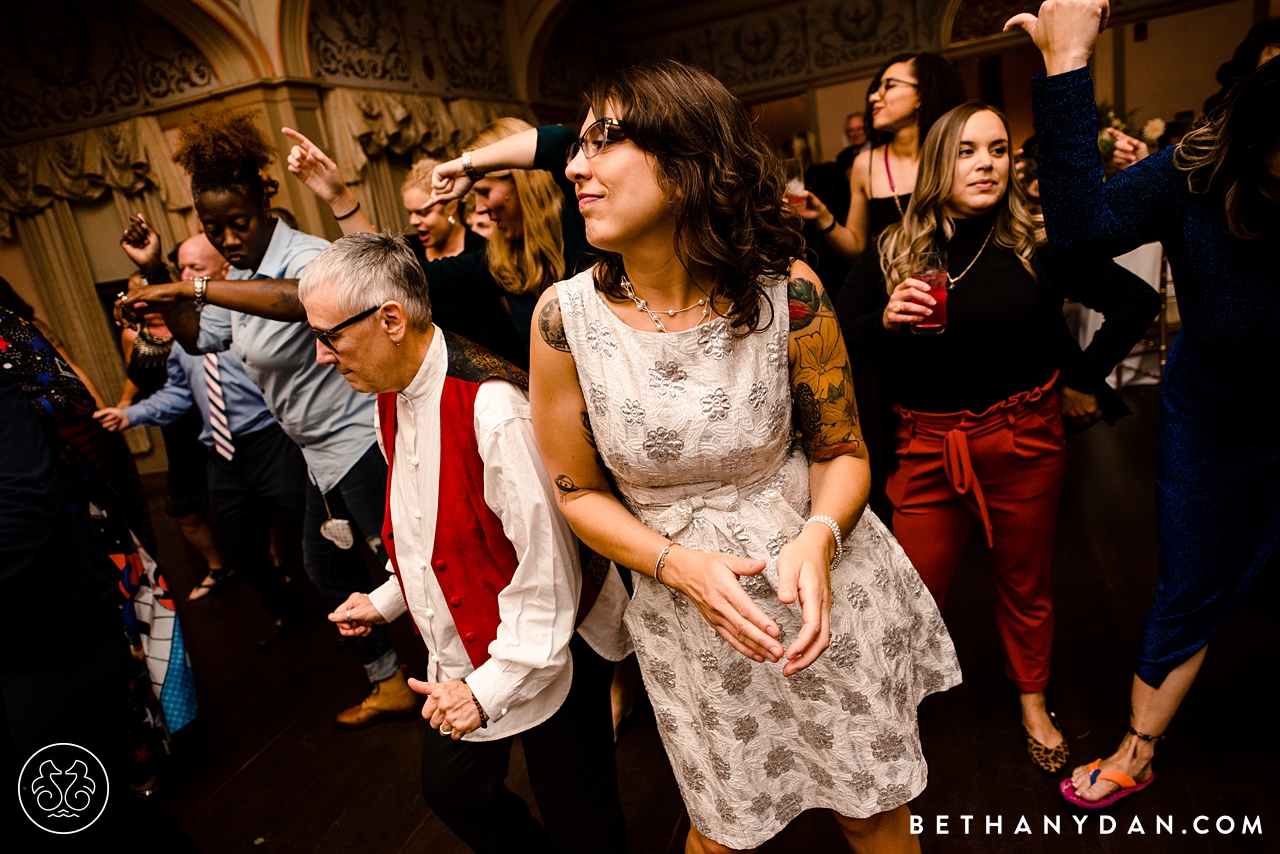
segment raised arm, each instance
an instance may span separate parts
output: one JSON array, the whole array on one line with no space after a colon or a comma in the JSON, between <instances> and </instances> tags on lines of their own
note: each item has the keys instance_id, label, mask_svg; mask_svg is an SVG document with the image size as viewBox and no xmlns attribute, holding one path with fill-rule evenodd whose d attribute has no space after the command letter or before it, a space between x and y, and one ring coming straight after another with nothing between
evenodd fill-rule
<instances>
[{"instance_id":1,"label":"raised arm","mask_svg":"<svg viewBox=\"0 0 1280 854\"><path fill-rule=\"evenodd\" d=\"M802 262L795 262L789 284L790 321L789 354L794 417L810 461L811 514L815 517L824 516L835 520L843 535L854 528L870 495L870 466L858 423L851 366L833 307L814 271ZM779 600L788 605L799 597L804 623L787 653L788 662L783 675L790 675L815 661L830 642L830 566L839 546L832 531L824 523L808 523L797 538L784 547L778 558Z\"/></svg>"},{"instance_id":2,"label":"raised arm","mask_svg":"<svg viewBox=\"0 0 1280 854\"><path fill-rule=\"evenodd\" d=\"M1037 16L1026 13L1011 18L1006 28L1022 26L1031 36L1044 57L1048 76L1032 79L1036 135L1040 145L1038 176L1047 232L1056 247L1070 251L1091 250L1117 255L1159 238L1178 205L1180 179L1171 162L1171 150L1145 159L1103 184L1104 168L1097 144L1097 120L1092 83L1086 66L1098 33L1105 24L1109 10L1106 0L1046 0Z\"/></svg>"},{"instance_id":3,"label":"raised arm","mask_svg":"<svg viewBox=\"0 0 1280 854\"><path fill-rule=\"evenodd\" d=\"M670 541L631 514L612 491L607 471L596 451L594 436L561 316L557 287L546 290L536 307L531 339L530 395L534 428L541 455L556 491L560 509L579 539L599 554L638 573L654 577L657 560ZM765 562L724 554L710 554L672 545L666 556L661 582L687 595L710 625L737 651L757 661L777 661L784 652L777 640L780 628L746 595L737 576L759 574Z\"/></svg>"},{"instance_id":4,"label":"raised arm","mask_svg":"<svg viewBox=\"0 0 1280 854\"><path fill-rule=\"evenodd\" d=\"M342 178L340 170L331 158L304 135L290 127L282 127L282 133L295 141L287 158L287 166L290 172L329 206L344 235L355 233L377 231Z\"/></svg>"},{"instance_id":5,"label":"raised arm","mask_svg":"<svg viewBox=\"0 0 1280 854\"><path fill-rule=\"evenodd\" d=\"M534 128L510 136L478 149L469 152L472 169L479 174L510 169L535 169L538 145L538 130ZM463 165L463 156L438 165L433 174L431 204L438 204L463 197L472 187L472 179L467 175Z\"/></svg>"}]
</instances>

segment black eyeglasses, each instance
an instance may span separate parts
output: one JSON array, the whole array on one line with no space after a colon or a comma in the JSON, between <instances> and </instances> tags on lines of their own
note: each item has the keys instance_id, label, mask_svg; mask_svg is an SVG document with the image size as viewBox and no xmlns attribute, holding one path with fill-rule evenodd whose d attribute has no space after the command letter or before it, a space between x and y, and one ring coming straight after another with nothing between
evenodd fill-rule
<instances>
[{"instance_id":1,"label":"black eyeglasses","mask_svg":"<svg viewBox=\"0 0 1280 854\"><path fill-rule=\"evenodd\" d=\"M354 315L326 331L313 328L311 330L316 339L333 352L338 352L330 338L336 334L370 316L381 308L380 304Z\"/></svg>"},{"instance_id":2,"label":"black eyeglasses","mask_svg":"<svg viewBox=\"0 0 1280 854\"><path fill-rule=\"evenodd\" d=\"M896 78L886 77L881 80L879 86L873 91L882 95L896 86L909 86L919 88L919 83L904 80Z\"/></svg>"},{"instance_id":3,"label":"black eyeglasses","mask_svg":"<svg viewBox=\"0 0 1280 854\"><path fill-rule=\"evenodd\" d=\"M604 117L588 126L582 136L569 147L566 156L566 162L572 162L580 151L590 160L606 148L610 144L627 140L619 120L609 117Z\"/></svg>"}]
</instances>

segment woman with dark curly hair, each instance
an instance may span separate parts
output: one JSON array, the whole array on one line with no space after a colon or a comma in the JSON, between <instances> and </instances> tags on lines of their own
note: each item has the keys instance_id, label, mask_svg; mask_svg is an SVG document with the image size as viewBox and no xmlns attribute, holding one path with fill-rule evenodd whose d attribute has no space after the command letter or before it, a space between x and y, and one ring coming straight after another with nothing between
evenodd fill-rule
<instances>
[{"instance_id":1,"label":"woman with dark curly hair","mask_svg":"<svg viewBox=\"0 0 1280 854\"><path fill-rule=\"evenodd\" d=\"M539 302L531 360L531 405L539 446L568 522L588 547L632 571L635 592L626 616L662 736L692 820L686 851L717 852L757 848L809 807L831 808L855 851L918 852L906 805L926 784L914 709L924 696L959 683L959 667L938 611L897 544L865 506L869 478L853 401L849 363L830 302L806 263L796 220L783 208L783 169L742 104L708 73L668 59L621 71L592 89L578 142L569 148L566 174L574 181L588 239L601 252L595 266L547 290ZM516 152L481 149L472 154L476 167L517 168Z\"/></svg>"},{"instance_id":2,"label":"woman with dark curly hair","mask_svg":"<svg viewBox=\"0 0 1280 854\"><path fill-rule=\"evenodd\" d=\"M175 338L192 355L234 349L285 434L257 432L244 436L221 434L224 456L254 454L264 477L287 476L281 467L289 455L271 443L293 440L306 460L311 483L296 485L305 490L304 565L311 580L334 607L354 592L367 592L374 586L354 544L368 541L386 561L378 536L382 523L387 468L375 441L373 397L354 392L340 375L315 361L316 340L297 299L297 277L329 242L294 230L269 213L276 182L262 174L273 154L250 111L210 113L182 127L174 159L191 174L193 199L206 237L233 268L225 281L202 277L171 284L161 260L159 241L139 215L126 232L123 246L153 284L134 289L123 299L126 306L146 303L162 313ZM365 701L338 714L338 725L356 728L414 712L416 703L385 628L358 639L362 662L373 689ZM211 399L222 398L218 371L205 363ZM288 630L300 614L276 614L275 633ZM367 321L372 309L347 324Z\"/></svg>"}]
</instances>

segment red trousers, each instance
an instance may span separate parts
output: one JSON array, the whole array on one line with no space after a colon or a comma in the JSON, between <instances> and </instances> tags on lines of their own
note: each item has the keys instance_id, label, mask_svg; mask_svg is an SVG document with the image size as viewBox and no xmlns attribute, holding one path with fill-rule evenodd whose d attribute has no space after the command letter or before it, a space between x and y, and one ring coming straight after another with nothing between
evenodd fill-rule
<instances>
[{"instance_id":1,"label":"red trousers","mask_svg":"<svg viewBox=\"0 0 1280 854\"><path fill-rule=\"evenodd\" d=\"M926 413L899 409L900 422L894 435L899 468L888 478L887 493L894 508L894 533L941 608L974 520L982 527L989 549L998 631L1004 646L1006 674L1025 693L1042 692L1047 685L1054 623L1051 576L1056 519L1065 466L1065 440L1054 376L1044 387L1021 393L981 413Z\"/></svg>"}]
</instances>

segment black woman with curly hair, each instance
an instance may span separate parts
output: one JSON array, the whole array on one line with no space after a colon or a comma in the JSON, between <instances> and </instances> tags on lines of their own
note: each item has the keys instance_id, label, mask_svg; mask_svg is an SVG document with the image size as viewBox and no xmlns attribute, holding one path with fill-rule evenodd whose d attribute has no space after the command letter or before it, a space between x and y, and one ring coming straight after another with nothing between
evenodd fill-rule
<instances>
[{"instance_id":1,"label":"black woman with curly hair","mask_svg":"<svg viewBox=\"0 0 1280 854\"><path fill-rule=\"evenodd\" d=\"M870 478L856 417L848 357L829 299L806 263L797 220L783 209L783 169L740 101L704 71L668 59L623 70L594 88L566 169L599 261L591 268L546 290L538 303L531 355L531 406L539 447L571 528L589 547L633 572L634 592L626 617L663 739L692 821L686 852L753 850L808 808L832 809L853 851L918 852L906 805L926 785L914 710L924 696L959 683L955 652L934 604L895 541L865 507ZM531 146L473 152L475 168L520 168L534 156Z\"/></svg>"},{"instance_id":2,"label":"black woman with curly hair","mask_svg":"<svg viewBox=\"0 0 1280 854\"><path fill-rule=\"evenodd\" d=\"M264 478L293 476L279 466L291 455L272 443L292 440L303 452L310 482L296 484L299 492L305 491L304 564L309 577L333 607L355 592L367 592L374 586L354 545L367 540L387 560L377 537L381 530L387 468L375 441L373 397L354 392L339 374L316 362L317 341L297 299L297 277L329 242L294 230L271 214L270 201L277 183L262 172L274 155L249 111L209 113L182 127L174 160L191 175L195 207L207 238L232 267L226 280L196 279L168 284L158 239L138 215L121 243L152 283L127 293L124 304L147 303L162 312L175 338L192 354L234 350L284 432L223 435L223 456L251 454L262 463L251 468ZM340 712L336 723L350 729L413 713L417 705L385 628L356 640L373 691L362 703ZM276 617L274 632L284 632L300 617L296 610ZM374 308L342 325L366 322L381 308ZM212 389L219 383L216 367L205 371ZM342 333L336 328L325 339L333 347ZM222 398L220 386L210 396Z\"/></svg>"}]
</instances>

